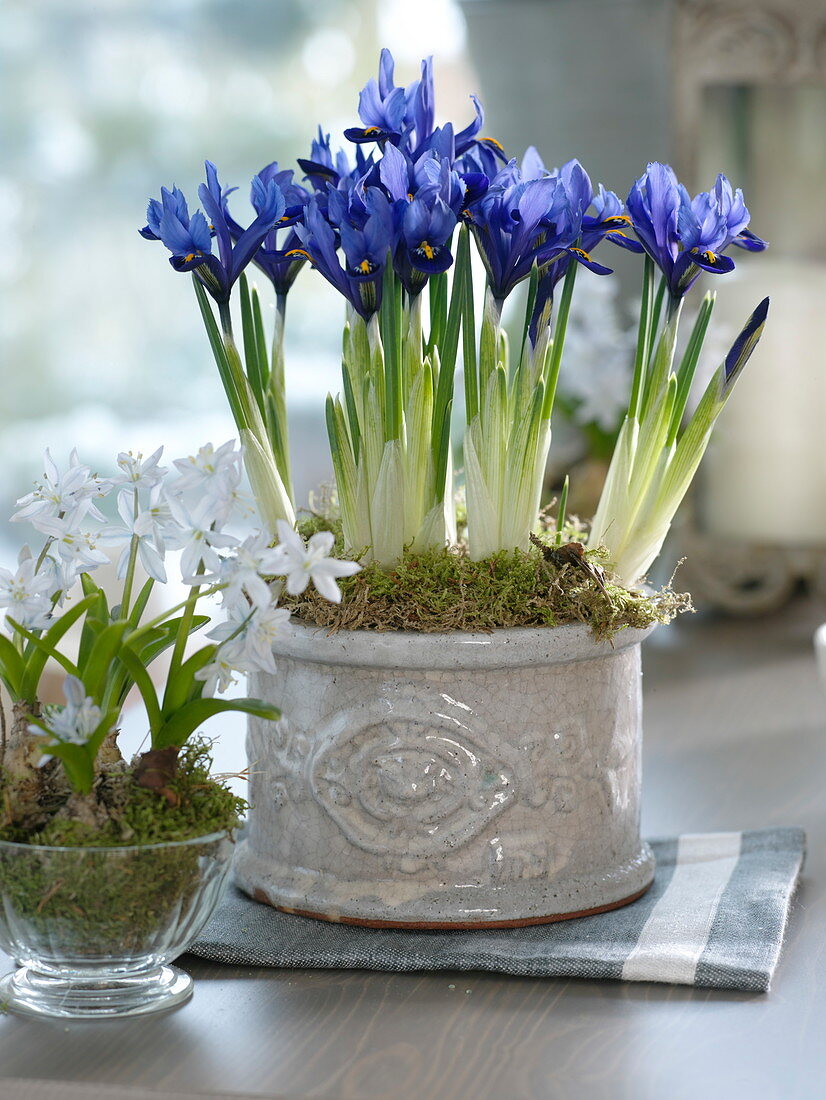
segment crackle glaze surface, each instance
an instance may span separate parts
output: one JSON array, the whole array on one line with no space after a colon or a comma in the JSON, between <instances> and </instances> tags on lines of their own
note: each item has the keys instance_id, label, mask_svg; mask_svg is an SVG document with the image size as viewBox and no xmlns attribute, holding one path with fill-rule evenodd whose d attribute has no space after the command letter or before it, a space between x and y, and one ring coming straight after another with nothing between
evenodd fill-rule
<instances>
[{"instance_id":1,"label":"crackle glaze surface","mask_svg":"<svg viewBox=\"0 0 826 1100\"><path fill-rule=\"evenodd\" d=\"M251 802L248 839L239 847L235 877L244 890L278 905L347 920L469 924L542 919L613 905L642 891L653 878L653 857L639 837L641 718L640 643L646 632L625 631L611 645L594 643L584 627L508 630L489 635L402 635L355 632L332 635L296 623L294 636L276 643L277 676L258 674L251 693L279 704L285 716L276 724L250 719L248 738Z\"/></svg>"}]
</instances>

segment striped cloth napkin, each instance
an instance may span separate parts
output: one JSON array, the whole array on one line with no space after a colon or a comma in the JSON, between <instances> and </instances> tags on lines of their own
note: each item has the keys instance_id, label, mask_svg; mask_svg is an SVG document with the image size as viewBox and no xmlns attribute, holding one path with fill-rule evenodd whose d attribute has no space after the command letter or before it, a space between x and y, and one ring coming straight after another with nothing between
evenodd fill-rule
<instances>
[{"instance_id":1,"label":"striped cloth napkin","mask_svg":"<svg viewBox=\"0 0 826 1100\"><path fill-rule=\"evenodd\" d=\"M695 834L650 841L658 862L654 885L640 900L619 910L558 923L506 930L443 932L370 929L318 921L275 911L231 887L191 952L201 958L240 965L311 968L353 968L391 971L480 970L535 977L556 976L660 982L757 992L767 992L777 964L790 905L804 857L805 836L801 829L784 828L755 831Z\"/></svg>"}]
</instances>

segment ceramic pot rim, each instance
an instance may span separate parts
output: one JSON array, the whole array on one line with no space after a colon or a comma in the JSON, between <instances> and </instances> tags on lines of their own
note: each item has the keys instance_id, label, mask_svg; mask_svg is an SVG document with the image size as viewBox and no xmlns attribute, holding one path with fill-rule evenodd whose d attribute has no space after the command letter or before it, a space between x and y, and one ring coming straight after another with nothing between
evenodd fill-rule
<instances>
[{"instance_id":1,"label":"ceramic pot rim","mask_svg":"<svg viewBox=\"0 0 826 1100\"><path fill-rule=\"evenodd\" d=\"M443 670L450 669L497 669L560 664L609 657L640 643L652 632L656 624L644 629L625 628L608 641L595 642L589 626L580 622L554 627L523 627L497 630L491 633L452 632L439 634L431 633L362 630L358 631L342 630L334 633L292 618L291 633L275 640L273 650L275 657L289 657L324 665L363 666L393 669Z\"/></svg>"}]
</instances>

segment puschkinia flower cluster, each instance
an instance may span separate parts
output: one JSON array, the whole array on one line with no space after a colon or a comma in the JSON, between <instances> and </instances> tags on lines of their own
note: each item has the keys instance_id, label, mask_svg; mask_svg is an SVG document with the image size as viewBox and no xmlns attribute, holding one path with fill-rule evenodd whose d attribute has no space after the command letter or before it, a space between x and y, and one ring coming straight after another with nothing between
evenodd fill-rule
<instances>
[{"instance_id":1,"label":"puschkinia flower cluster","mask_svg":"<svg viewBox=\"0 0 826 1100\"><path fill-rule=\"evenodd\" d=\"M242 490L242 453L232 440L217 448L207 443L194 455L175 460L170 467L161 465L162 447L147 457L130 452L118 454L114 476L102 478L72 452L67 467L61 471L47 450L43 478L30 493L20 499L13 521L29 523L45 540L37 558L28 546L23 548L15 571L0 568L0 604L12 637L35 637L55 624L74 603L80 579L111 560L107 548L118 551L117 576L124 584L118 609L125 616L133 601L138 561L152 582L167 583L167 554L180 551L181 578L192 592L191 600L218 592L227 619L206 635L214 642L212 659L197 672L196 679L204 682L203 695L225 690L237 675L255 671L276 672L271 645L278 634L288 629L289 611L275 606L281 586L296 594L312 582L326 599L339 601L342 596L335 579L355 574L358 564L331 558L333 537L317 533L306 543L296 531L284 524L277 543L260 531L242 538L227 529L233 521L250 517L253 508ZM79 678L69 675L64 686L66 705L47 709L47 730L62 743L84 743L101 720L101 710L87 695ZM120 521L108 523L101 508L107 501L115 506Z\"/></svg>"}]
</instances>

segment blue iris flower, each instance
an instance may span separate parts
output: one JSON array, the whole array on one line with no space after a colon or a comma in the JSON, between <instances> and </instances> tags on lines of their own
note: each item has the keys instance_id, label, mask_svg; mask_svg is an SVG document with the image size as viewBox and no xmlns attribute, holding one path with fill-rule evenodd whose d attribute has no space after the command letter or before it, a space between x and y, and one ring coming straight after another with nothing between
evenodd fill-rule
<instances>
[{"instance_id":1,"label":"blue iris flower","mask_svg":"<svg viewBox=\"0 0 826 1100\"><path fill-rule=\"evenodd\" d=\"M232 287L242 272L254 257L262 242L284 213L286 205L282 191L274 179L265 181L258 177L253 179L251 197L257 216L248 228L240 231L234 244L226 213L226 198L230 191L222 191L215 166L207 160L206 165L207 182L198 189L207 217L198 210L190 218L185 198L178 188L162 189L160 202L151 199L147 213L147 224L140 232L146 239L159 239L171 252L170 263L176 271L194 271L207 290L219 304L227 304ZM212 249L213 234L218 243L218 256L214 255Z\"/></svg>"},{"instance_id":2,"label":"blue iris flower","mask_svg":"<svg viewBox=\"0 0 826 1100\"><path fill-rule=\"evenodd\" d=\"M203 214L198 210L190 217L185 197L178 187L171 189L161 188L161 200L150 199L147 210L147 225L138 231L145 239L162 241L171 253L170 263L178 271L188 271L199 267L211 253L212 247L211 230Z\"/></svg>"},{"instance_id":3,"label":"blue iris flower","mask_svg":"<svg viewBox=\"0 0 826 1100\"><path fill-rule=\"evenodd\" d=\"M453 170L449 159L440 157L435 150L429 150L416 161L396 146L387 145L377 166L376 181L391 201L398 244L394 256L394 268L409 294L416 295L422 290L430 275L447 270L453 259L450 249L450 242L465 202L466 187L459 175Z\"/></svg>"},{"instance_id":4,"label":"blue iris flower","mask_svg":"<svg viewBox=\"0 0 826 1100\"><path fill-rule=\"evenodd\" d=\"M166 209L188 229L190 221L186 199L181 190L176 186L171 190L161 187L161 199L150 199L147 208L147 225L138 231L145 239L154 240L160 240L160 223Z\"/></svg>"},{"instance_id":5,"label":"blue iris flower","mask_svg":"<svg viewBox=\"0 0 826 1100\"><path fill-rule=\"evenodd\" d=\"M359 97L359 116L365 127L355 127L345 130L345 137L354 142L382 142L388 139L398 142L402 137L403 132L412 128L412 124L407 122L408 101L405 89L394 85L394 60L389 50L382 48L379 64L378 80L371 78L362 90ZM409 92L411 100L416 97L418 90L417 86L411 86Z\"/></svg>"},{"instance_id":6,"label":"blue iris flower","mask_svg":"<svg viewBox=\"0 0 826 1100\"><path fill-rule=\"evenodd\" d=\"M303 214L303 210L310 197L306 189L294 182L292 169L280 170L277 162L271 162L255 176L261 186L265 187L273 180L280 189L286 205L285 211L265 236L252 260L271 281L277 294L282 296L288 293L305 261L305 257L293 253L301 243L293 227ZM245 230L229 214L224 191L223 200L225 218L234 241L239 240ZM279 234L286 232L286 236L279 244ZM256 201L251 193L251 202Z\"/></svg>"},{"instance_id":7,"label":"blue iris flower","mask_svg":"<svg viewBox=\"0 0 826 1100\"><path fill-rule=\"evenodd\" d=\"M377 141L383 149L387 144L396 145L416 159L425 151L436 146L440 139L441 129L435 127L435 97L432 56L421 61L421 77L404 88L394 85L394 60L389 50L383 49L380 56L378 78L369 80L359 96L359 115L364 126L345 129L345 138L359 144ZM467 127L455 133L451 130L455 157L462 156L477 143L477 136L484 119L483 110L476 97L471 96L476 116Z\"/></svg>"},{"instance_id":8,"label":"blue iris flower","mask_svg":"<svg viewBox=\"0 0 826 1100\"><path fill-rule=\"evenodd\" d=\"M472 176L483 177L489 181L494 178L508 161L503 146L493 138L487 137L476 140L472 147L468 149L458 156L453 166L463 177Z\"/></svg>"},{"instance_id":9,"label":"blue iris flower","mask_svg":"<svg viewBox=\"0 0 826 1100\"><path fill-rule=\"evenodd\" d=\"M598 191L594 194L590 208L594 212L583 216L582 231L582 247L589 252L603 239L634 253L643 253L643 246L628 232L631 228L631 219L625 210L622 200L612 191L606 189L599 183Z\"/></svg>"},{"instance_id":10,"label":"blue iris flower","mask_svg":"<svg viewBox=\"0 0 826 1100\"><path fill-rule=\"evenodd\" d=\"M443 156L430 149L415 162L408 154L393 146L387 146L376 168L367 179L369 183L381 186L396 206L404 206L415 198L438 197L452 210L457 220L466 203L467 187L461 176L452 167L452 158ZM400 217L404 210L399 210Z\"/></svg>"},{"instance_id":11,"label":"blue iris flower","mask_svg":"<svg viewBox=\"0 0 826 1100\"><path fill-rule=\"evenodd\" d=\"M493 179L482 198L468 206L467 217L487 271L489 284L495 298L502 300L537 266L543 275L564 258L570 257L597 273L608 274L611 270L592 260L589 253L577 244L582 235L584 211L592 201L590 181L578 162L572 161L559 171L524 179L519 167L513 159Z\"/></svg>"},{"instance_id":12,"label":"blue iris flower","mask_svg":"<svg viewBox=\"0 0 826 1100\"><path fill-rule=\"evenodd\" d=\"M305 177L313 188L322 211L326 211L331 194L336 191L347 197L359 183L370 177L374 167L373 155L365 156L360 146L356 147L354 165L345 151L341 150L334 156L330 144L330 134L325 135L319 126L318 138L312 141L310 158L306 159L298 158L298 164L305 173Z\"/></svg>"},{"instance_id":13,"label":"blue iris flower","mask_svg":"<svg viewBox=\"0 0 826 1100\"><path fill-rule=\"evenodd\" d=\"M627 207L633 227L644 248L664 273L673 300L680 300L704 271L723 274L734 269L734 261L723 253L732 244L753 251L762 251L768 245L747 229L750 216L739 188L735 192L726 178L720 174L712 191L700 193L692 199L669 166L654 161L632 187L627 200Z\"/></svg>"},{"instance_id":14,"label":"blue iris flower","mask_svg":"<svg viewBox=\"0 0 826 1100\"><path fill-rule=\"evenodd\" d=\"M639 253L644 251L638 241L629 234L630 220L619 197L600 184L594 193L589 176L577 159L569 161L558 170L548 172L535 149L529 147L522 162L522 175L531 175L535 178L558 177L565 191L568 200L562 223L557 223L554 230L565 238L579 240L579 245L570 248L548 265L540 266L541 273L529 331L534 341L540 325L547 316L556 286L566 274L571 262L577 261L599 275L611 273L611 269L592 260L591 253L605 239L628 250Z\"/></svg>"},{"instance_id":15,"label":"blue iris flower","mask_svg":"<svg viewBox=\"0 0 826 1100\"><path fill-rule=\"evenodd\" d=\"M251 201L257 215L248 228L244 230L234 243L226 212L226 193L222 191L214 164L206 161L207 182L199 187L199 195L207 215L211 220L218 246L218 257L208 257L198 272L205 286L220 303L228 301L234 283L255 255L269 232L278 224L286 209L286 202L280 187L273 178L254 177L251 186Z\"/></svg>"},{"instance_id":16,"label":"blue iris flower","mask_svg":"<svg viewBox=\"0 0 826 1100\"><path fill-rule=\"evenodd\" d=\"M311 198L305 209L303 219L296 226L296 232L302 244L299 250L350 303L365 320L378 310L381 303L382 279L388 254L394 250L395 237L391 204L385 195L376 188L367 189L364 200L365 216L361 224L345 217L336 231L327 219L316 195ZM339 242L347 263L342 264L338 254Z\"/></svg>"},{"instance_id":17,"label":"blue iris flower","mask_svg":"<svg viewBox=\"0 0 826 1100\"><path fill-rule=\"evenodd\" d=\"M490 287L495 298L503 301L516 285L529 274L543 249L547 236L542 224L553 211L559 195L556 181L548 179L521 181L515 160L494 177L489 188L482 198L468 208L469 223L486 269Z\"/></svg>"},{"instance_id":18,"label":"blue iris flower","mask_svg":"<svg viewBox=\"0 0 826 1100\"><path fill-rule=\"evenodd\" d=\"M305 177L317 192L325 192L328 183L338 184L340 178L350 174L351 167L343 150L339 150L338 154L334 157L331 149L330 134L324 134L319 125L317 138L312 139L309 158L298 158L297 163L305 173Z\"/></svg>"},{"instance_id":19,"label":"blue iris flower","mask_svg":"<svg viewBox=\"0 0 826 1100\"><path fill-rule=\"evenodd\" d=\"M394 259L395 270L409 294L416 295L422 290L429 276L445 271L450 267L453 261L450 244L457 222L456 214L438 194L430 194L425 197L414 197L404 208L401 225L401 236Z\"/></svg>"},{"instance_id":20,"label":"blue iris flower","mask_svg":"<svg viewBox=\"0 0 826 1100\"><path fill-rule=\"evenodd\" d=\"M539 264L540 276L532 315L529 327L529 335L534 343L541 327L547 323L556 286L565 275L574 260L598 275L608 275L613 270L592 259L591 252L604 240L608 240L632 251L641 252L643 247L627 233L629 219L618 196L600 185L594 193L589 175L575 158L550 174L558 179L568 199L562 218L554 227L557 234L563 240L578 242L570 245L549 264ZM522 171L546 171L534 150L529 150Z\"/></svg>"}]
</instances>

